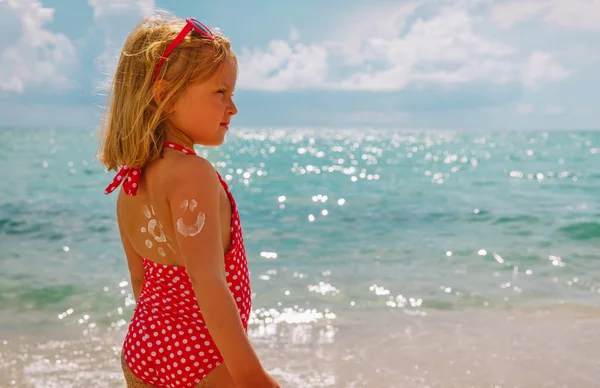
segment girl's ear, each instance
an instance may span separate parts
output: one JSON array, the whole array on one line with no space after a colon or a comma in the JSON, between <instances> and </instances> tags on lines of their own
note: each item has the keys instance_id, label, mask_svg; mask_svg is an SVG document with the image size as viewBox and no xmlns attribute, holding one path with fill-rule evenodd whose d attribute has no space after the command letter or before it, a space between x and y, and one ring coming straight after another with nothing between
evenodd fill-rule
<instances>
[{"instance_id":1,"label":"girl's ear","mask_svg":"<svg viewBox=\"0 0 600 388\"><path fill-rule=\"evenodd\" d=\"M158 106L164 105L164 100L168 92L168 81L162 79L157 81L152 85L152 91L154 100ZM172 106L165 106L163 110L167 113L171 113L174 111L174 107Z\"/></svg>"}]
</instances>

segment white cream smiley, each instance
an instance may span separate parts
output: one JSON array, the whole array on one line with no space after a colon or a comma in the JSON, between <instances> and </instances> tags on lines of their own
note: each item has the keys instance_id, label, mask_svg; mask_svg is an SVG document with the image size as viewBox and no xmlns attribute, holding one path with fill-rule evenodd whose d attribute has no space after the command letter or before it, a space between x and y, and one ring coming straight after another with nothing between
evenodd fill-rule
<instances>
[{"instance_id":1,"label":"white cream smiley","mask_svg":"<svg viewBox=\"0 0 600 388\"><path fill-rule=\"evenodd\" d=\"M204 225L205 219L205 214L201 212L197 212L195 223L190 224L186 224L183 219L184 218L179 218L176 223L178 232L185 237L192 237L197 235L202 229ZM197 207L197 203L193 198L191 201L183 200L181 204L181 209L185 212L189 211L193 213Z\"/></svg>"}]
</instances>

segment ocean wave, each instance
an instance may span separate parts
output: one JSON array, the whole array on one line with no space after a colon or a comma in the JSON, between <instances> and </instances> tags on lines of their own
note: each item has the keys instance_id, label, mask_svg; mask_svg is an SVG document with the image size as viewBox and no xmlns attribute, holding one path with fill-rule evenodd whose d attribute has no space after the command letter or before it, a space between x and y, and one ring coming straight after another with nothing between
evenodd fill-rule
<instances>
[{"instance_id":1,"label":"ocean wave","mask_svg":"<svg viewBox=\"0 0 600 388\"><path fill-rule=\"evenodd\" d=\"M536 224L542 221L540 218L535 216L524 214L519 214L521 215L501 216L496 218L492 223L495 224Z\"/></svg>"},{"instance_id":2,"label":"ocean wave","mask_svg":"<svg viewBox=\"0 0 600 388\"><path fill-rule=\"evenodd\" d=\"M51 306L60 306L75 293L77 286L70 284L45 286L43 287L25 286L26 282L18 286L0 287L0 304L5 309L16 309L20 310L35 309L46 309Z\"/></svg>"},{"instance_id":3,"label":"ocean wave","mask_svg":"<svg viewBox=\"0 0 600 388\"><path fill-rule=\"evenodd\" d=\"M583 241L600 239L600 223L588 221L589 222L579 222L567 225L560 228L558 230L559 233L568 238L575 241Z\"/></svg>"}]
</instances>

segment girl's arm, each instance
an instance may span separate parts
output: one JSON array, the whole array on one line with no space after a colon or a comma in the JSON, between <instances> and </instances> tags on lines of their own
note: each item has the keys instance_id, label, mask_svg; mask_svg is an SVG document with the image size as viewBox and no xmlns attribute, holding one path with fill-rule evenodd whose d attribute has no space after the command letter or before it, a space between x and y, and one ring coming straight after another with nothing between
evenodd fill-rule
<instances>
[{"instance_id":1,"label":"girl's arm","mask_svg":"<svg viewBox=\"0 0 600 388\"><path fill-rule=\"evenodd\" d=\"M232 377L238 387L277 387L276 383L264 370L243 327L236 304L227 284L224 265L224 253L222 245L219 201L221 186L213 166L203 158L187 158L181 160L181 170L186 172L171 176L167 191L167 195L172 215L172 220L181 254L192 283L199 306L209 331L222 355Z\"/></svg>"}]
</instances>

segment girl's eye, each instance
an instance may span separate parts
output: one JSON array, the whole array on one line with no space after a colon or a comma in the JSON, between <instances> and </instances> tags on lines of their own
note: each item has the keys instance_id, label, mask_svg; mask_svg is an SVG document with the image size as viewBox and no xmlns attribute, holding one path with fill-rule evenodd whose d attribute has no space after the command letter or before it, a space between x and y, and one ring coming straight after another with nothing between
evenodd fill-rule
<instances>
[{"instance_id":1,"label":"girl's eye","mask_svg":"<svg viewBox=\"0 0 600 388\"><path fill-rule=\"evenodd\" d=\"M221 89L222 90L218 90L218 93L224 94L225 92L225 90Z\"/></svg>"}]
</instances>

